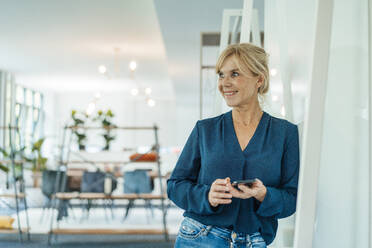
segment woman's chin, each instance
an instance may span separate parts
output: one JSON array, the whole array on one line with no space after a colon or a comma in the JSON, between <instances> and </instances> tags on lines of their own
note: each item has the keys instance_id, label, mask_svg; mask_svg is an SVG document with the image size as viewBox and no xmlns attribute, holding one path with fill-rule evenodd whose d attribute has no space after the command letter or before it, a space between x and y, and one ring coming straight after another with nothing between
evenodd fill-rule
<instances>
[{"instance_id":1,"label":"woman's chin","mask_svg":"<svg viewBox=\"0 0 372 248\"><path fill-rule=\"evenodd\" d=\"M227 101L225 100L226 105L229 107L235 107L236 105L237 104L231 101Z\"/></svg>"}]
</instances>

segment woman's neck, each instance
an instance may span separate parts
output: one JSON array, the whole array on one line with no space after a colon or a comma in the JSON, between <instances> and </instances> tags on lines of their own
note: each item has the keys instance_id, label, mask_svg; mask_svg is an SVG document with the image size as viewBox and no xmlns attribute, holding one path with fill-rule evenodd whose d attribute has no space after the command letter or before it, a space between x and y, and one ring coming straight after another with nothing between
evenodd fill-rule
<instances>
[{"instance_id":1,"label":"woman's neck","mask_svg":"<svg viewBox=\"0 0 372 248\"><path fill-rule=\"evenodd\" d=\"M240 107L234 107L232 111L233 118L234 122L238 123L239 124L243 124L244 126L248 126L255 123L259 122L263 113L257 101L257 104L248 105Z\"/></svg>"}]
</instances>

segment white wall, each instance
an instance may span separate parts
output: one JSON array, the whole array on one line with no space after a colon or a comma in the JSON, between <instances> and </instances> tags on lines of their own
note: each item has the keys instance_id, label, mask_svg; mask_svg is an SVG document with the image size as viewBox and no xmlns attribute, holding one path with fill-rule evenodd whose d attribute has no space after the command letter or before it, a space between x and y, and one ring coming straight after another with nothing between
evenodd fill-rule
<instances>
[{"instance_id":1,"label":"white wall","mask_svg":"<svg viewBox=\"0 0 372 248\"><path fill-rule=\"evenodd\" d=\"M330 50L329 78L327 86L327 90L321 161L318 190L316 220L313 247L319 248L328 247L368 247L368 110L368 78L367 1L351 1L341 0L334 2L333 26ZM294 118L296 123L303 121L311 69L314 36L315 14L316 1L300 1L288 0L279 2L285 5L285 15L280 16L286 19L287 29L288 52L290 59L289 67L292 83ZM275 5L279 1L266 1L265 37L266 48L270 54L271 67L279 65L279 49L278 40L283 33L278 32ZM280 79L280 74L272 79L272 93L281 94ZM282 99L276 104L281 104Z\"/></svg>"},{"instance_id":2,"label":"white wall","mask_svg":"<svg viewBox=\"0 0 372 248\"><path fill-rule=\"evenodd\" d=\"M334 11L330 51L329 74L327 89L322 153L318 191L316 225L313 247L368 247L368 115L368 35L367 0L360 1L334 0Z\"/></svg>"},{"instance_id":3,"label":"white wall","mask_svg":"<svg viewBox=\"0 0 372 248\"><path fill-rule=\"evenodd\" d=\"M185 111L175 112L176 106L172 100L157 100L155 107L150 108L146 103L144 98L136 99L127 93L121 92L101 92L101 98L97 103L96 111L99 109L104 110L111 109L115 116L113 120L114 124L121 126L152 126L156 123L159 128L159 143L162 148L182 145L177 143L177 136L184 136L183 132L178 130L178 117L182 121L190 117L186 106ZM85 111L89 103L94 99L95 92L65 92L63 93L52 93L46 94L45 104L46 108L46 136L53 137L50 141L53 147L54 154L59 155L58 145L61 143L63 134L63 126L67 123L71 124L71 110ZM135 148L138 146L150 146L154 144L154 131L120 131L115 131L116 137L115 141L112 143L111 150L119 153L125 147ZM94 145L98 148L103 146L102 130L88 132L88 144ZM164 170L167 171L174 167L176 154L170 154L163 154ZM48 149L48 155L51 156L52 151Z\"/></svg>"},{"instance_id":4,"label":"white wall","mask_svg":"<svg viewBox=\"0 0 372 248\"><path fill-rule=\"evenodd\" d=\"M161 145L166 146L174 145L176 129L175 120L174 102L170 100L157 100L155 107L150 108L146 103L144 98L136 99L127 93L117 92L103 92L100 99L97 103L96 111L99 109L104 110L111 109L115 115L113 122L119 126L152 126L155 122L159 127L159 137ZM85 111L88 105L94 98L94 93L76 92L68 92L64 93L57 93L55 97L56 114L57 118L54 120L58 128L61 130L64 124L71 119L71 110ZM121 144L115 144L115 147L143 145L148 145L153 143L153 133L150 132L150 137L143 132L123 131L128 133L124 136L127 140L120 140ZM99 141L91 140L94 144ZM151 137L151 140L147 140Z\"/></svg>"}]
</instances>

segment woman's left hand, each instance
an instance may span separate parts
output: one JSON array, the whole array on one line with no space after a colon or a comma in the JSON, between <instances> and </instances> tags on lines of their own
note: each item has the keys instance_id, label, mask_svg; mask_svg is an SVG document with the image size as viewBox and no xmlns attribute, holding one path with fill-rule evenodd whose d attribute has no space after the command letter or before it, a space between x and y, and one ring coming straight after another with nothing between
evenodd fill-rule
<instances>
[{"instance_id":1,"label":"woman's left hand","mask_svg":"<svg viewBox=\"0 0 372 248\"><path fill-rule=\"evenodd\" d=\"M266 195L267 190L262 181L256 178L255 182L253 183L251 187L246 186L242 184L237 185L240 190L239 190L232 186L230 182L227 186L228 186L233 197L237 198L246 199L253 197L257 199L258 201L262 202L264 199Z\"/></svg>"}]
</instances>

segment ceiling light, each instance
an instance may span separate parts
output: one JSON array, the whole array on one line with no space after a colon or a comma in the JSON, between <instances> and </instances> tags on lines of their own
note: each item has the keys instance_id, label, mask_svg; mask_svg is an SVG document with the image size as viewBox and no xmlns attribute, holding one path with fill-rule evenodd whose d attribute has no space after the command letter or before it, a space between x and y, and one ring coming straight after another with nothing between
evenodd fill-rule
<instances>
[{"instance_id":1,"label":"ceiling light","mask_svg":"<svg viewBox=\"0 0 372 248\"><path fill-rule=\"evenodd\" d=\"M281 108L281 114L284 118L286 114L285 112L285 108L283 105Z\"/></svg>"},{"instance_id":2,"label":"ceiling light","mask_svg":"<svg viewBox=\"0 0 372 248\"><path fill-rule=\"evenodd\" d=\"M149 99L148 98L147 103L150 107L154 107L155 105L155 101L153 99Z\"/></svg>"},{"instance_id":3,"label":"ceiling light","mask_svg":"<svg viewBox=\"0 0 372 248\"><path fill-rule=\"evenodd\" d=\"M134 88L131 90L131 94L134 96L138 95L139 91L137 88Z\"/></svg>"},{"instance_id":4,"label":"ceiling light","mask_svg":"<svg viewBox=\"0 0 372 248\"><path fill-rule=\"evenodd\" d=\"M135 61L131 61L129 65L130 70L132 71L136 70L137 65Z\"/></svg>"},{"instance_id":5,"label":"ceiling light","mask_svg":"<svg viewBox=\"0 0 372 248\"><path fill-rule=\"evenodd\" d=\"M101 93L99 92L97 92L94 97L98 100L99 99L101 99Z\"/></svg>"},{"instance_id":6,"label":"ceiling light","mask_svg":"<svg viewBox=\"0 0 372 248\"><path fill-rule=\"evenodd\" d=\"M107 72L107 68L103 65L100 65L98 68L99 73L104 74Z\"/></svg>"},{"instance_id":7,"label":"ceiling light","mask_svg":"<svg viewBox=\"0 0 372 248\"><path fill-rule=\"evenodd\" d=\"M270 70L270 75L272 76L276 76L278 72L276 68L274 68Z\"/></svg>"},{"instance_id":8,"label":"ceiling light","mask_svg":"<svg viewBox=\"0 0 372 248\"><path fill-rule=\"evenodd\" d=\"M89 103L88 108L87 106L86 114L89 116L94 112L96 105L94 102L90 102L92 103Z\"/></svg>"},{"instance_id":9,"label":"ceiling light","mask_svg":"<svg viewBox=\"0 0 372 248\"><path fill-rule=\"evenodd\" d=\"M152 91L152 89L148 87L149 88L145 88L145 93L146 95L150 95Z\"/></svg>"}]
</instances>

